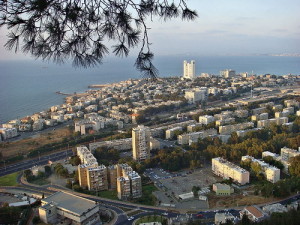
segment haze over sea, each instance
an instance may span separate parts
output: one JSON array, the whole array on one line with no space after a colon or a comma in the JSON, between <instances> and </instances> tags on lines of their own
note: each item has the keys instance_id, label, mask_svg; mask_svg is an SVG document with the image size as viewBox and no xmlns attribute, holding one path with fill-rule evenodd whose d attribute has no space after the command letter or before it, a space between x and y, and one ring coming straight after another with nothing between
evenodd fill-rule
<instances>
[{"instance_id":1,"label":"haze over sea","mask_svg":"<svg viewBox=\"0 0 300 225\"><path fill-rule=\"evenodd\" d=\"M141 78L141 75L135 70L134 65L135 58L106 58L103 64L97 67L87 69L81 68L74 68L69 64L60 65L33 60L23 61L0 61L0 124L10 120L23 117L47 109L53 105L62 104L64 96L56 94L56 90L66 93L83 92L87 90L89 84L103 84L117 82L133 78ZM257 74L264 74L268 73L278 75L292 74L296 75L300 75L300 57L251 56L204 56L200 57L184 56L161 56L155 58L155 64L159 71L160 77L177 76L182 76L182 66L183 60L196 60L196 74L205 73L209 73L218 75L220 70L225 69L234 69L237 73L246 72Z\"/></svg>"}]
</instances>

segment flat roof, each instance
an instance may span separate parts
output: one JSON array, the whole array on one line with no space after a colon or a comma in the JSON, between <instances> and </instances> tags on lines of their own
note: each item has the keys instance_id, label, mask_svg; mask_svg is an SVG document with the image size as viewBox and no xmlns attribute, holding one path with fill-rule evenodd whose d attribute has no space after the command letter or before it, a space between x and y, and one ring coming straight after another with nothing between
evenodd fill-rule
<instances>
[{"instance_id":1,"label":"flat roof","mask_svg":"<svg viewBox=\"0 0 300 225\"><path fill-rule=\"evenodd\" d=\"M44 199L42 199L42 202L51 203L53 202L59 208L61 208L71 212L80 216L84 213L88 211L96 206L95 201L90 200L71 194L64 192L57 192Z\"/></svg>"}]
</instances>

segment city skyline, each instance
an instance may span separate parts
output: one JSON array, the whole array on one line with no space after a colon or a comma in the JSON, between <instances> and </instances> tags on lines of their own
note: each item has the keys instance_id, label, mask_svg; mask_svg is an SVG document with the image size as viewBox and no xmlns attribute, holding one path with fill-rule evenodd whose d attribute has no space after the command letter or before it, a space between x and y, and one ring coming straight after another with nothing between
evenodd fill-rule
<instances>
[{"instance_id":1,"label":"city skyline","mask_svg":"<svg viewBox=\"0 0 300 225\"><path fill-rule=\"evenodd\" d=\"M227 1L219 1L215 0L209 1L198 1L192 0L187 2L191 9L197 10L199 17L194 21L182 21L179 19L175 19L165 22L156 18L152 21L148 20L149 32L150 40L152 44L151 48L155 55L208 55L249 55L253 54L300 53L300 47L298 44L300 40L300 24L296 21L300 20L298 12L300 8L300 4L295 0L291 0L276 2L270 0L260 1L256 0L252 1L239 1L235 0ZM7 31L1 27L0 34L0 60L11 59L33 59L30 55L26 55L20 52L16 54L12 51L6 50L3 46L6 41ZM130 55L135 56L140 47L133 49Z\"/></svg>"}]
</instances>

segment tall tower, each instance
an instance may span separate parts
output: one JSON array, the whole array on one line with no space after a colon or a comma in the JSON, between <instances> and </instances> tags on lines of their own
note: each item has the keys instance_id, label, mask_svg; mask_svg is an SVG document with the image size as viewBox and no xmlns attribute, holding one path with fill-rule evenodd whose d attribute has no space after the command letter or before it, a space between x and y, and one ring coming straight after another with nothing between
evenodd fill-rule
<instances>
[{"instance_id":1,"label":"tall tower","mask_svg":"<svg viewBox=\"0 0 300 225\"><path fill-rule=\"evenodd\" d=\"M144 159L150 158L150 130L149 128L144 126L145 125L140 125L137 127L132 129L132 143L133 155L133 159L139 161L146 160Z\"/></svg>"},{"instance_id":2,"label":"tall tower","mask_svg":"<svg viewBox=\"0 0 300 225\"><path fill-rule=\"evenodd\" d=\"M195 77L195 61L193 60L189 63L185 60L184 59L183 66L183 78L190 79L194 79Z\"/></svg>"}]
</instances>

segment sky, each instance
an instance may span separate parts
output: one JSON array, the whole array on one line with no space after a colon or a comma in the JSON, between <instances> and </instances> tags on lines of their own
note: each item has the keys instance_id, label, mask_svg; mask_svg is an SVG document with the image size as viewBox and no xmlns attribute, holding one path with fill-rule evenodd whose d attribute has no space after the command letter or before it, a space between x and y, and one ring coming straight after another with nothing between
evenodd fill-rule
<instances>
[{"instance_id":1,"label":"sky","mask_svg":"<svg viewBox=\"0 0 300 225\"><path fill-rule=\"evenodd\" d=\"M240 55L265 54L290 53L300 53L300 0L188 0L188 4L191 9L195 9L200 16L194 21L182 21L179 19L175 19L165 22L157 18L148 21L150 39L152 51L157 55L163 56L168 55ZM27 59L31 57L22 53L16 53L7 51L3 46L6 41L7 31L1 27L0 34L0 60L15 59ZM135 49L132 54L137 53Z\"/></svg>"}]
</instances>

